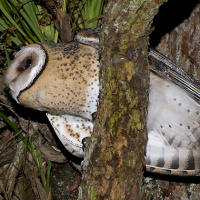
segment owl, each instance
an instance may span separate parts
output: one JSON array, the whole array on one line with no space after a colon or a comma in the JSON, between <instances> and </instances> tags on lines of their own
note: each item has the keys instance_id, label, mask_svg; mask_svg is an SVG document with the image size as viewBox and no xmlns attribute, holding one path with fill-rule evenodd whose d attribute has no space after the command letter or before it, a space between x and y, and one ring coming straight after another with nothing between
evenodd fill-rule
<instances>
[{"instance_id":1,"label":"owl","mask_svg":"<svg viewBox=\"0 0 200 200\"><path fill-rule=\"evenodd\" d=\"M96 29L90 29L81 32L77 35L76 40L63 44L36 44L25 47L17 53L12 63L8 68L5 78L5 80L9 87L12 97L21 105L42 111L45 111L48 119L54 129L56 134L67 150L77 157L84 157L83 144L84 139L91 136L93 129L93 117L97 110L99 90L99 58L98 51L100 30ZM149 55L151 69L150 76L150 86L148 112L147 121L148 139L145 158L147 171L166 174L183 176L199 174L200 162L200 106L198 101L200 97L200 90L198 84L183 71L172 62L161 54L151 49Z\"/></svg>"},{"instance_id":2,"label":"owl","mask_svg":"<svg viewBox=\"0 0 200 200\"><path fill-rule=\"evenodd\" d=\"M58 137L67 149L73 154L79 157L83 157L82 142L83 138L90 136L93 130L93 119L92 115L96 112L99 92L99 82L98 75L99 69L98 50L88 45L82 44L76 41L73 41L66 44L36 44L28 46L24 48L16 54L15 58L9 67L5 76L6 82L9 86L13 98L21 105L46 112L48 118Z\"/></svg>"}]
</instances>

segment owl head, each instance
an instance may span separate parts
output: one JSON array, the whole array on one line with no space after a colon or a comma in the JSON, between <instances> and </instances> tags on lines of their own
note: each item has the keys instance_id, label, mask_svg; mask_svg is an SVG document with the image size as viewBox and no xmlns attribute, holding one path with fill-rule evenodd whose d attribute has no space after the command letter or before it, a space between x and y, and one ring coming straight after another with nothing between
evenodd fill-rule
<instances>
[{"instance_id":1,"label":"owl head","mask_svg":"<svg viewBox=\"0 0 200 200\"><path fill-rule=\"evenodd\" d=\"M30 87L37 80L35 80L39 75L42 71L45 66L46 59L46 55L44 50L38 45L32 45L30 46L24 47L23 49L16 54L15 58L11 64L8 68L5 78L5 80L8 85L9 86L12 97L19 103L21 102L17 99L22 91Z\"/></svg>"},{"instance_id":2,"label":"owl head","mask_svg":"<svg viewBox=\"0 0 200 200\"><path fill-rule=\"evenodd\" d=\"M5 78L7 83L10 88L13 98L19 103L27 107L28 107L53 114L59 115L68 114L79 116L90 120L92 119L92 115L96 110L98 98L99 86L98 73L99 69L98 52L95 48L87 45L81 44L76 41L73 41L66 44L35 44L26 47L17 53L12 63L8 68Z\"/></svg>"}]
</instances>

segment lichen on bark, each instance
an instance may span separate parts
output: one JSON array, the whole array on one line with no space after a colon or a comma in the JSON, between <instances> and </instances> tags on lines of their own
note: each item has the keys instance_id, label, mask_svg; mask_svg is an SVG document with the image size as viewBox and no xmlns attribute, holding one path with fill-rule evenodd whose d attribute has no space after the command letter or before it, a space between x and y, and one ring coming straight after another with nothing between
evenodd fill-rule
<instances>
[{"instance_id":1,"label":"lichen on bark","mask_svg":"<svg viewBox=\"0 0 200 200\"><path fill-rule=\"evenodd\" d=\"M149 74L148 63L148 36L151 31L151 21L157 12L159 7L164 1L140 0L128 1L130 0L123 0L113 1L111 0L108 5L104 23L101 34L100 47L101 47L100 56L100 61L101 65L100 72L100 98L97 118L95 124L94 132L85 158L83 179L79 191L79 199L145 199L143 184L143 179L144 157L147 138L146 121L146 113L148 102Z\"/></svg>"}]
</instances>

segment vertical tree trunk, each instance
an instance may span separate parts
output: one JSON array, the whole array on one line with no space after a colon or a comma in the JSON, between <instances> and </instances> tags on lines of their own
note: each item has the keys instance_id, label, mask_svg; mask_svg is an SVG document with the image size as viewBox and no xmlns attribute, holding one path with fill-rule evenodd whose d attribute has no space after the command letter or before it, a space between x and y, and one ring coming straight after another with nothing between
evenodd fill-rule
<instances>
[{"instance_id":1,"label":"vertical tree trunk","mask_svg":"<svg viewBox=\"0 0 200 200\"><path fill-rule=\"evenodd\" d=\"M101 60L100 81L100 101L98 111L97 119L95 124L94 133L87 151L84 166L84 171L82 183L79 189L79 199L111 199L115 200L122 199L130 200L135 199L146 199L143 184L143 177L144 157L147 138L146 135L146 111L148 103L148 92L149 84L147 55L148 57L148 36L150 32L151 24L151 20L158 11L159 6L166 0L136 0L132 1L128 0L110 0L107 10L101 37L101 52L100 56Z\"/></svg>"}]
</instances>

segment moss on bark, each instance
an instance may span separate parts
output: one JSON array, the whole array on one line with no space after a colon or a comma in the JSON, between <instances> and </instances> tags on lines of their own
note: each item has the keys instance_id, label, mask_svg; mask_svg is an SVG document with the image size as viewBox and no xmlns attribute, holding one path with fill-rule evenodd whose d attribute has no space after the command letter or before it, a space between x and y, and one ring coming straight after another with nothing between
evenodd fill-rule
<instances>
[{"instance_id":1,"label":"moss on bark","mask_svg":"<svg viewBox=\"0 0 200 200\"><path fill-rule=\"evenodd\" d=\"M146 121L146 111L148 103L149 74L148 65L148 37L151 27L151 20L158 11L159 5L165 1L139 0L130 1L128 0L111 1L109 3L101 35L101 49L100 56L101 60L100 79L100 99L97 118L95 125L94 131L85 160L83 178L81 186L79 190L79 199L111 199L115 200L120 199L146 199L143 186L143 179L144 157L147 138Z\"/></svg>"}]
</instances>

